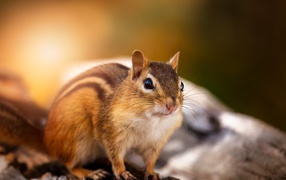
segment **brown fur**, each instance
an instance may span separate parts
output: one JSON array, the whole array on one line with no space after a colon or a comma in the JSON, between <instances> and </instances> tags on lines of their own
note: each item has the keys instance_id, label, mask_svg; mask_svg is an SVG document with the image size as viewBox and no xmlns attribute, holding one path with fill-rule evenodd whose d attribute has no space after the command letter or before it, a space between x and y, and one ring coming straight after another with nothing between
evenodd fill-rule
<instances>
[{"instance_id":1,"label":"brown fur","mask_svg":"<svg viewBox=\"0 0 286 180\"><path fill-rule=\"evenodd\" d=\"M42 145L43 139L43 130L39 129L28 123L29 121L19 113L15 107L14 107L9 103L2 101L0 101L0 142L3 142L12 145L22 145L26 147L31 147L35 149L40 151L44 151L43 144Z\"/></svg>"},{"instance_id":2,"label":"brown fur","mask_svg":"<svg viewBox=\"0 0 286 180\"><path fill-rule=\"evenodd\" d=\"M149 62L140 51L133 52L133 68L130 70L124 66L113 63L99 66L89 70L70 81L60 92L51 107L49 117L45 131L44 140L45 145L50 155L63 161L74 174L81 177L88 176L89 171L82 170L81 166L85 163L89 162L102 155L102 150L104 150L112 164L113 171L117 178L123 177L123 173L125 173L124 158L126 151L133 150L142 156L146 163L146 177L155 175L154 166L162 148L175 129L180 126L182 119L180 111L182 103L182 94L179 88L180 82L176 70L178 60L178 56L171 60L170 65L162 63ZM156 103L165 108L165 104L171 100L173 105L179 106L179 113L170 117L175 117L174 122L170 119L166 119L159 117L155 120L145 117L149 110L152 111ZM144 78L153 74L156 87L152 92L146 92L142 90ZM159 129L157 135L155 129L158 123L165 125L164 120L168 121L163 129Z\"/></svg>"},{"instance_id":3,"label":"brown fur","mask_svg":"<svg viewBox=\"0 0 286 180\"><path fill-rule=\"evenodd\" d=\"M47 111L38 106L31 98L28 92L26 87L20 78L16 75L7 70L0 69L0 142L12 145L20 145L33 148L38 150L43 151L43 129L47 115Z\"/></svg>"}]
</instances>

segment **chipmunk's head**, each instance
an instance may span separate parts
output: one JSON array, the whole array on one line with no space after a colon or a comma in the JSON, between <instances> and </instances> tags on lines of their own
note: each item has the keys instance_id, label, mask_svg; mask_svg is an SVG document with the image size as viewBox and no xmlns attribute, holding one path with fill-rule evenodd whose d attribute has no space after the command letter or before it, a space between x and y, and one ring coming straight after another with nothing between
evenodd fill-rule
<instances>
[{"instance_id":1,"label":"chipmunk's head","mask_svg":"<svg viewBox=\"0 0 286 180\"><path fill-rule=\"evenodd\" d=\"M184 85L177 73L179 56L179 52L174 55L169 62L165 63L157 62L150 62L146 59L141 51L136 50L133 52L132 59L131 80L135 83L136 89L136 93L142 102L141 107L143 114L149 117L154 116L161 117L165 117L176 114L181 113L181 105L182 107Z\"/></svg>"}]
</instances>

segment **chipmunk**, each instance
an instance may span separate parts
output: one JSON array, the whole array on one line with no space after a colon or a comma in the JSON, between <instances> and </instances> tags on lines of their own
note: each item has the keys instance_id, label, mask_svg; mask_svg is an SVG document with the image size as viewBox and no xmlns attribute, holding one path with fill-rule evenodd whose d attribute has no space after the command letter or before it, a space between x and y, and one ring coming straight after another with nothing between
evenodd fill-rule
<instances>
[{"instance_id":1,"label":"chipmunk","mask_svg":"<svg viewBox=\"0 0 286 180\"><path fill-rule=\"evenodd\" d=\"M7 123L0 118L0 135L4 135L1 139L8 143L13 140L11 143L17 143L33 147L39 150L43 150L52 157L63 162L72 174L80 178L84 178L99 179L98 171L87 170L82 167L85 164L93 161L97 158L106 155L109 159L112 165L112 169L116 179L132 180L136 179L130 172L126 171L124 163L124 157L129 151L133 151L142 156L145 163L145 179L161 179L159 175L154 172L154 167L161 150L169 138L173 133L182 123L182 114L181 110L182 106L184 84L180 79L177 72L178 67L179 53L175 54L168 63L151 62L145 57L141 51L135 50L132 55L132 69L116 63L111 63L98 66L86 71L74 78L61 89L55 99L50 109L47 121L43 131L34 129L29 123L16 123L21 126L15 134L12 126L1 133L1 129L9 127L9 121L24 118L5 106L0 106L4 111L0 113L4 118L8 119ZM24 135L31 133L31 143ZM10 130L14 135L9 136Z\"/></svg>"},{"instance_id":2,"label":"chipmunk","mask_svg":"<svg viewBox=\"0 0 286 180\"><path fill-rule=\"evenodd\" d=\"M124 164L124 156L128 151L133 150L137 153L142 156L145 162L145 179L161 179L159 175L154 172L154 166L161 150L176 128L180 127L182 120L181 108L183 99L182 93L184 86L177 73L179 53L175 54L168 63L153 62L149 62L145 57L141 51L135 50L132 56L132 68L130 69L120 64L114 63L106 64L95 67L79 75L73 79L61 89L54 102L50 110L49 116L45 130L44 138L44 142L49 154L63 161L68 169L75 175L79 177L92 177L94 173L80 167L84 164L92 161L100 155L100 149L102 148L111 162L113 172L117 179L131 180L136 179L133 175L126 170Z\"/></svg>"}]
</instances>

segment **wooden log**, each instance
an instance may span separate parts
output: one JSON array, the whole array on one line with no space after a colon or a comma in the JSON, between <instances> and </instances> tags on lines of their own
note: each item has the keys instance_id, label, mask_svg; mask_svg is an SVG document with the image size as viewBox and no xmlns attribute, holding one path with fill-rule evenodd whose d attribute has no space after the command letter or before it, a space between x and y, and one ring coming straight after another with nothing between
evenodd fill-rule
<instances>
[{"instance_id":1,"label":"wooden log","mask_svg":"<svg viewBox=\"0 0 286 180\"><path fill-rule=\"evenodd\" d=\"M196 179L282 179L286 179L286 134L252 117L234 112L220 102L210 93L206 89L199 87L184 79L185 87L184 117L185 117L183 126L177 130L164 148L158 161L156 169L164 177L172 176L183 180ZM36 166L34 169L29 169L22 173L20 169L16 170L12 166L17 167L15 164L7 162L6 154L0 157L0 179L10 172L11 168L18 172L12 174L19 177L18 179L23 178L23 174L30 178L41 178L46 180L72 178L62 165L52 162ZM143 172L134 167L142 167L142 161L135 155L131 154L126 159L133 165L127 165L138 178L142 178ZM90 166L90 168L102 168L111 172L110 163L106 160L101 160ZM30 161L37 156L31 155L30 159L26 157L26 161ZM11 153L18 151L13 149ZM64 171L60 173L56 173L56 171ZM127 61L122 63L128 64ZM51 172L50 175L45 173ZM11 174L6 176L8 178Z\"/></svg>"}]
</instances>

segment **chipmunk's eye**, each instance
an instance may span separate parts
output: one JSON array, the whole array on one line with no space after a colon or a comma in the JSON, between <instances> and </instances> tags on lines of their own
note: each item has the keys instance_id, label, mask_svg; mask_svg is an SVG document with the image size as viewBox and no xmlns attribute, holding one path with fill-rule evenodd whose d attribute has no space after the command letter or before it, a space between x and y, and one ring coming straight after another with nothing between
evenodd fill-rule
<instances>
[{"instance_id":1,"label":"chipmunk's eye","mask_svg":"<svg viewBox=\"0 0 286 180\"><path fill-rule=\"evenodd\" d=\"M184 89L184 84L185 83L181 82L180 89L182 92Z\"/></svg>"},{"instance_id":2,"label":"chipmunk's eye","mask_svg":"<svg viewBox=\"0 0 286 180\"><path fill-rule=\"evenodd\" d=\"M147 89L154 89L154 86L152 80L150 78L146 78L143 82L144 82L144 88Z\"/></svg>"}]
</instances>

